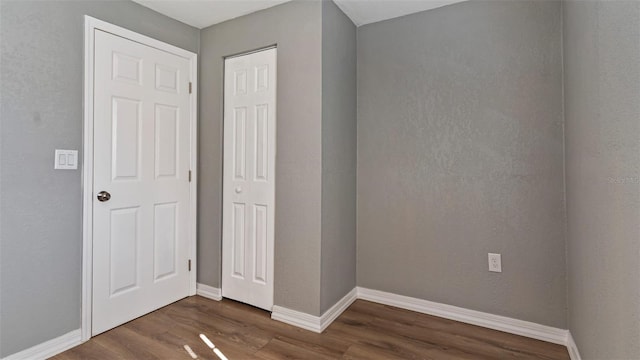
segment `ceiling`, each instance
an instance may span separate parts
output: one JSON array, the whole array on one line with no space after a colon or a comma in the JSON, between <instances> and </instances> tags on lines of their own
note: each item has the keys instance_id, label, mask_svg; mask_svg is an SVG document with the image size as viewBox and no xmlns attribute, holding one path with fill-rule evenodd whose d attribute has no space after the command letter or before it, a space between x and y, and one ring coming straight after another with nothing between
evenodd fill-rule
<instances>
[{"instance_id":1,"label":"ceiling","mask_svg":"<svg viewBox=\"0 0 640 360\"><path fill-rule=\"evenodd\" d=\"M231 19L284 3L291 0L132 0L142 5L170 17L197 28L204 28ZM350 19L358 26L435 8L466 0L335 0L335 2Z\"/></svg>"},{"instance_id":2,"label":"ceiling","mask_svg":"<svg viewBox=\"0 0 640 360\"><path fill-rule=\"evenodd\" d=\"M466 0L334 0L337 5L353 21L356 26L359 26L380 21L415 13L432 9L459 2Z\"/></svg>"}]
</instances>

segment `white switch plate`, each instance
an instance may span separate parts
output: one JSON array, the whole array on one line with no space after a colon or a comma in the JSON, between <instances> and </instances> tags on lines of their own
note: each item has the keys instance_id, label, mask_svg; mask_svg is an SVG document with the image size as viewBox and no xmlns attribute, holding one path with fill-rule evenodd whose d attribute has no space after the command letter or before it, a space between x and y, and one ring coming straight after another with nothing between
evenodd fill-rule
<instances>
[{"instance_id":1,"label":"white switch plate","mask_svg":"<svg viewBox=\"0 0 640 360\"><path fill-rule=\"evenodd\" d=\"M77 169L78 163L78 150L66 150L56 149L55 152L54 165L54 169L69 170L73 170Z\"/></svg>"},{"instance_id":2,"label":"white switch plate","mask_svg":"<svg viewBox=\"0 0 640 360\"><path fill-rule=\"evenodd\" d=\"M490 272L502 272L501 265L501 254L492 253L488 253L488 257L489 269Z\"/></svg>"}]
</instances>

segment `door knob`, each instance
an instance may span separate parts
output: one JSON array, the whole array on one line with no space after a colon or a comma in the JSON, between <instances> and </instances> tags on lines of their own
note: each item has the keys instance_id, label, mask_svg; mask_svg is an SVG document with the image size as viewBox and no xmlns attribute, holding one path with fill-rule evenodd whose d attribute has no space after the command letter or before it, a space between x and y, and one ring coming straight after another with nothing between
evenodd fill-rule
<instances>
[{"instance_id":1,"label":"door knob","mask_svg":"<svg viewBox=\"0 0 640 360\"><path fill-rule=\"evenodd\" d=\"M240 193L242 192L242 188L240 187L236 187L235 190L235 192L239 194Z\"/></svg>"},{"instance_id":2,"label":"door knob","mask_svg":"<svg viewBox=\"0 0 640 360\"><path fill-rule=\"evenodd\" d=\"M100 202L104 202L110 200L111 196L109 192L105 191L102 191L97 194L97 198Z\"/></svg>"}]
</instances>

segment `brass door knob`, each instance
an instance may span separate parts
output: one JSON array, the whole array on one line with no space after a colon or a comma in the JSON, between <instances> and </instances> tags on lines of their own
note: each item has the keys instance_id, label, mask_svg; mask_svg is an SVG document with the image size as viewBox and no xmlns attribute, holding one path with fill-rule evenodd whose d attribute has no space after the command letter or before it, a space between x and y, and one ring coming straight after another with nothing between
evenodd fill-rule
<instances>
[{"instance_id":1,"label":"brass door knob","mask_svg":"<svg viewBox=\"0 0 640 360\"><path fill-rule=\"evenodd\" d=\"M97 198L100 202L104 202L108 201L111 197L110 193L106 191L102 191L97 194Z\"/></svg>"}]
</instances>

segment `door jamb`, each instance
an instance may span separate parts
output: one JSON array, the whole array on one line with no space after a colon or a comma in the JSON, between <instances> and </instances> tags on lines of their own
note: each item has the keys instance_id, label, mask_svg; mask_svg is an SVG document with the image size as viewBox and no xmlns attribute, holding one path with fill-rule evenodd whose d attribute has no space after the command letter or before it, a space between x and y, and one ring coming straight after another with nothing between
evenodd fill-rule
<instances>
[{"instance_id":1,"label":"door jamb","mask_svg":"<svg viewBox=\"0 0 640 360\"><path fill-rule=\"evenodd\" d=\"M81 322L81 341L85 342L91 338L92 316L92 280L93 260L92 256L93 228L93 141L94 105L93 101L94 91L94 31L100 30L188 59L190 63L190 80L192 84L192 92L190 98L190 167L191 173L188 235L189 249L192 269L189 280L189 295L196 295L197 243L196 245L197 225L197 102L198 97L197 90L197 54L86 15L84 19L84 80L83 151L82 175L83 223L82 278Z\"/></svg>"}]
</instances>

